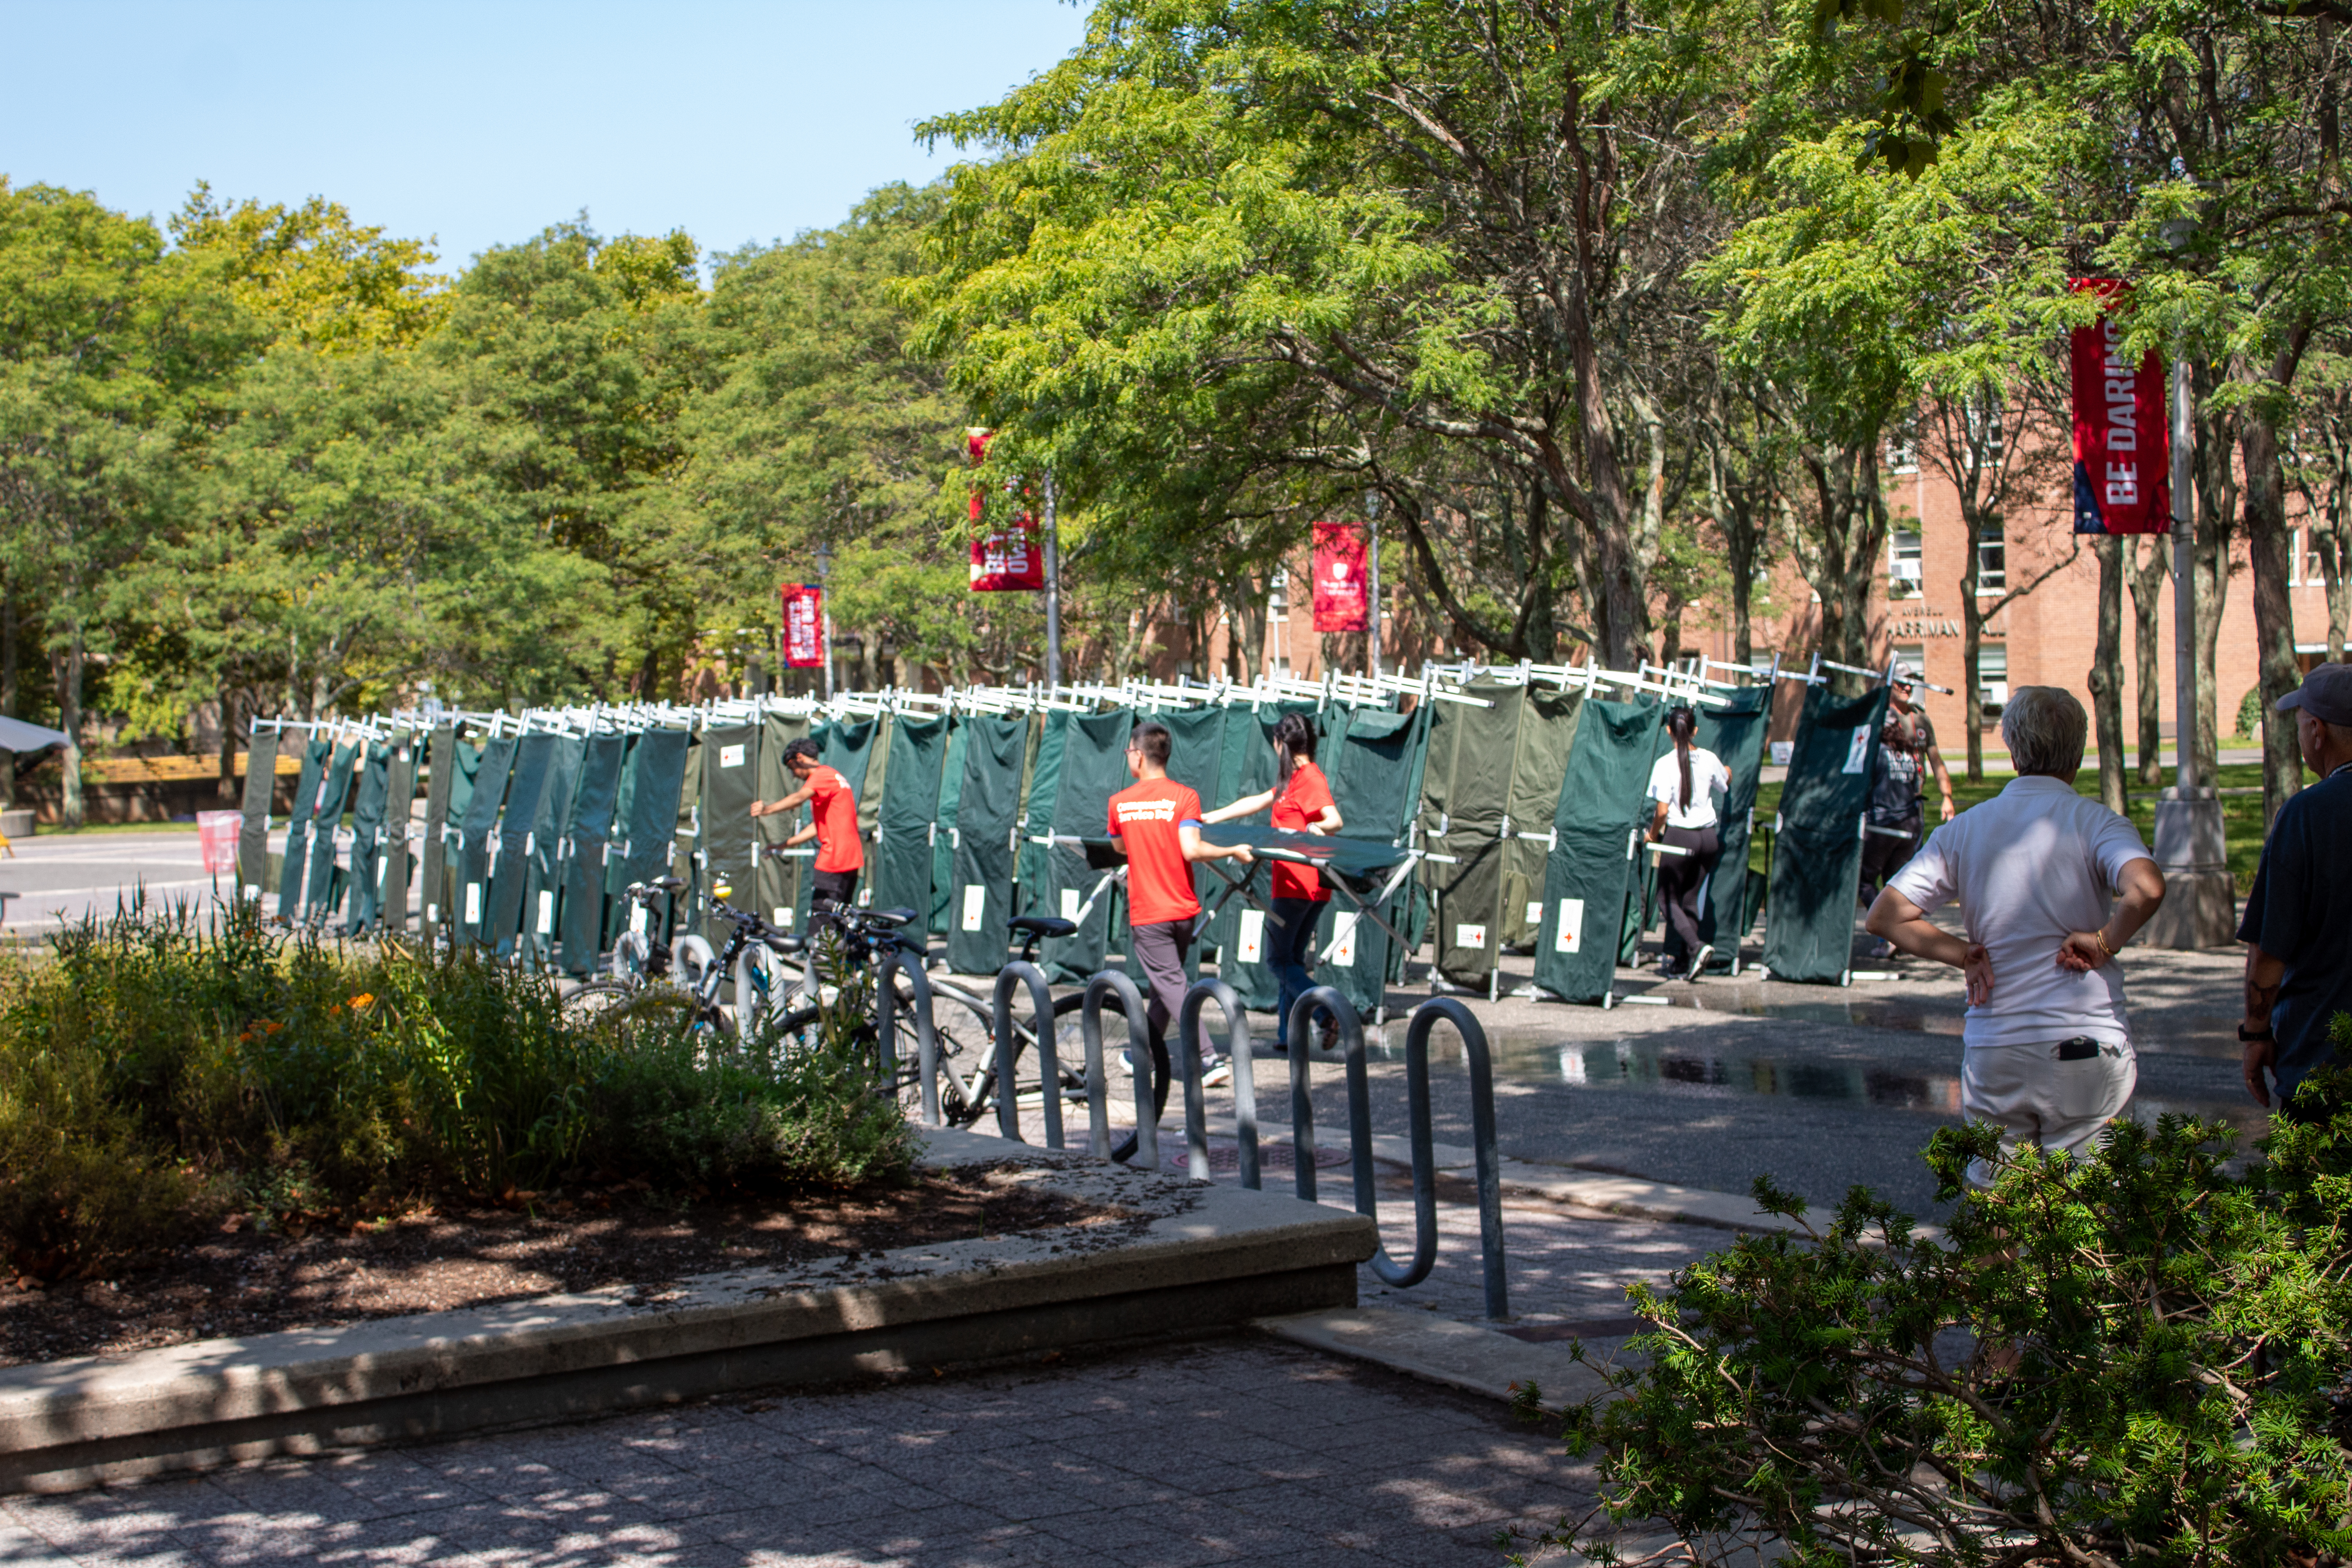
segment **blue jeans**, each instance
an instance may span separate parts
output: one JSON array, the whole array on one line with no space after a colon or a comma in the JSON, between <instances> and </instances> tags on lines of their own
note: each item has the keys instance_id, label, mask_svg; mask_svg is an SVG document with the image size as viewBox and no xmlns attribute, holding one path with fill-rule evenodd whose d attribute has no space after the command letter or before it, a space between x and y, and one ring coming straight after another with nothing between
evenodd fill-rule
<instances>
[{"instance_id":1,"label":"blue jeans","mask_svg":"<svg viewBox=\"0 0 2352 1568\"><path fill-rule=\"evenodd\" d=\"M1285 1048L1292 1010L1298 997L1315 985L1307 968L1313 960L1316 926L1322 908L1320 901L1299 899L1274 899L1266 930L1266 961L1277 976L1276 1049Z\"/></svg>"}]
</instances>

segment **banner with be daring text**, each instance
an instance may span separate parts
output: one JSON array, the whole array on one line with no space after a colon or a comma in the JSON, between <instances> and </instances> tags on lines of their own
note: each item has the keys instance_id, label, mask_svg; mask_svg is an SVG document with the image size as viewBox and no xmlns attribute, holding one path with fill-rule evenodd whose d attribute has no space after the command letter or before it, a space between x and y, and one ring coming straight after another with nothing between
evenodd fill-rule
<instances>
[{"instance_id":1,"label":"banner with be daring text","mask_svg":"<svg viewBox=\"0 0 2352 1568\"><path fill-rule=\"evenodd\" d=\"M781 590L783 628L784 663L791 668L811 668L822 667L825 661L824 615L822 590L817 584L784 584Z\"/></svg>"},{"instance_id":2,"label":"banner with be daring text","mask_svg":"<svg viewBox=\"0 0 2352 1568\"><path fill-rule=\"evenodd\" d=\"M2076 279L2070 281L2074 292L2097 294L2103 306L2099 323L2072 331L2071 353L2074 446L2074 531L2079 534L2163 533L2171 528L2165 381L2162 361L2151 351L2135 364L2120 359L2118 312L2130 290L2129 283L2109 279Z\"/></svg>"},{"instance_id":3,"label":"banner with be daring text","mask_svg":"<svg viewBox=\"0 0 2352 1568\"><path fill-rule=\"evenodd\" d=\"M1043 550L1036 518L1024 507L1015 511L1004 527L991 529L984 527L985 498L976 488L970 501L970 515L974 535L970 545L970 589L973 592L1042 591L1045 586ZM967 431L968 458L974 468L983 463L991 432L974 428ZM1024 498L1016 495L1013 501L1017 508Z\"/></svg>"}]
</instances>

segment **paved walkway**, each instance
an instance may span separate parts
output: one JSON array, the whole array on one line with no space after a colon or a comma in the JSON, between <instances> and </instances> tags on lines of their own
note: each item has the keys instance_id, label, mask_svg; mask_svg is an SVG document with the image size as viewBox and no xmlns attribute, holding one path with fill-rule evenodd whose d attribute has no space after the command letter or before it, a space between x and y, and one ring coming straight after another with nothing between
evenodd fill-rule
<instances>
[{"instance_id":1,"label":"paved walkway","mask_svg":"<svg viewBox=\"0 0 2352 1568\"><path fill-rule=\"evenodd\" d=\"M1516 1523L1539 1526L1580 1505L1591 1479L1538 1435L1511 1425L1498 1405L1286 1346L1247 1338L1121 1353L1071 1365L824 1395L731 1401L484 1439L299 1462L68 1497L0 1500L0 1563L16 1568L70 1563L145 1568L306 1560L326 1564L456 1563L551 1568L593 1563L662 1568L862 1564L873 1568L1099 1563L1138 1568L1216 1563L1496 1568L1496 1531Z\"/></svg>"}]
</instances>

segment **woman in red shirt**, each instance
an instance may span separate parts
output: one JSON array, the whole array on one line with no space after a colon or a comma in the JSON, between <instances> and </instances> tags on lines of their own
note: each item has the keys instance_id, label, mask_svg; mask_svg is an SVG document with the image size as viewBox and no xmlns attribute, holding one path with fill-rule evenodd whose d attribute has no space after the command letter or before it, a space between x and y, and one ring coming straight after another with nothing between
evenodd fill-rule
<instances>
[{"instance_id":1,"label":"woman in red shirt","mask_svg":"<svg viewBox=\"0 0 2352 1568\"><path fill-rule=\"evenodd\" d=\"M1271 825L1277 829L1321 835L1338 831L1344 825L1325 776L1315 763L1316 735L1312 723L1304 714L1284 714L1271 734L1277 763L1277 784L1274 789L1239 799L1202 816L1204 825L1233 820L1272 806ZM1310 988L1316 925L1330 893L1315 868L1276 859L1272 865L1271 907L1265 961L1275 969L1278 983L1276 1054L1286 1054L1290 1014L1297 998Z\"/></svg>"}]
</instances>

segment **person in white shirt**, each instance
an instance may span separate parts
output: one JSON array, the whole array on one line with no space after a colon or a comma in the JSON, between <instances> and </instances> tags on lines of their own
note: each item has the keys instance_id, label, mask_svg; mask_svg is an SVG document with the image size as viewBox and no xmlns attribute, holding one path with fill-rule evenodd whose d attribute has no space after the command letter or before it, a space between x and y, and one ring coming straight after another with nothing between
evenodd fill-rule
<instances>
[{"instance_id":1,"label":"person in white shirt","mask_svg":"<svg viewBox=\"0 0 2352 1568\"><path fill-rule=\"evenodd\" d=\"M2020 775L1998 795L1940 826L1876 898L1865 924L1898 949L1962 969L1969 1003L1963 1031L1962 1110L1969 1120L2000 1124L2005 1149L2027 1143L2071 1153L2081 1152L2128 1102L2137 1079L2117 953L2162 903L2164 878L2130 823L2075 790L2088 722L2080 701L2060 688L2029 687L2015 689L2002 714L2002 733ZM1929 910L1958 899L1967 939L1945 932L1927 919ZM1991 1175L1979 1162L1970 1180L1987 1184Z\"/></svg>"},{"instance_id":2,"label":"person in white shirt","mask_svg":"<svg viewBox=\"0 0 2352 1568\"><path fill-rule=\"evenodd\" d=\"M1721 854L1717 797L1728 792L1731 778L1717 755L1695 744L1696 715L1688 706L1677 706L1668 714L1667 730L1675 746L1654 763L1645 796L1655 804L1647 837L1681 852L1658 856L1658 883L1668 922L1659 970L1665 978L1697 978L1713 951L1700 940L1699 911L1704 890Z\"/></svg>"}]
</instances>

